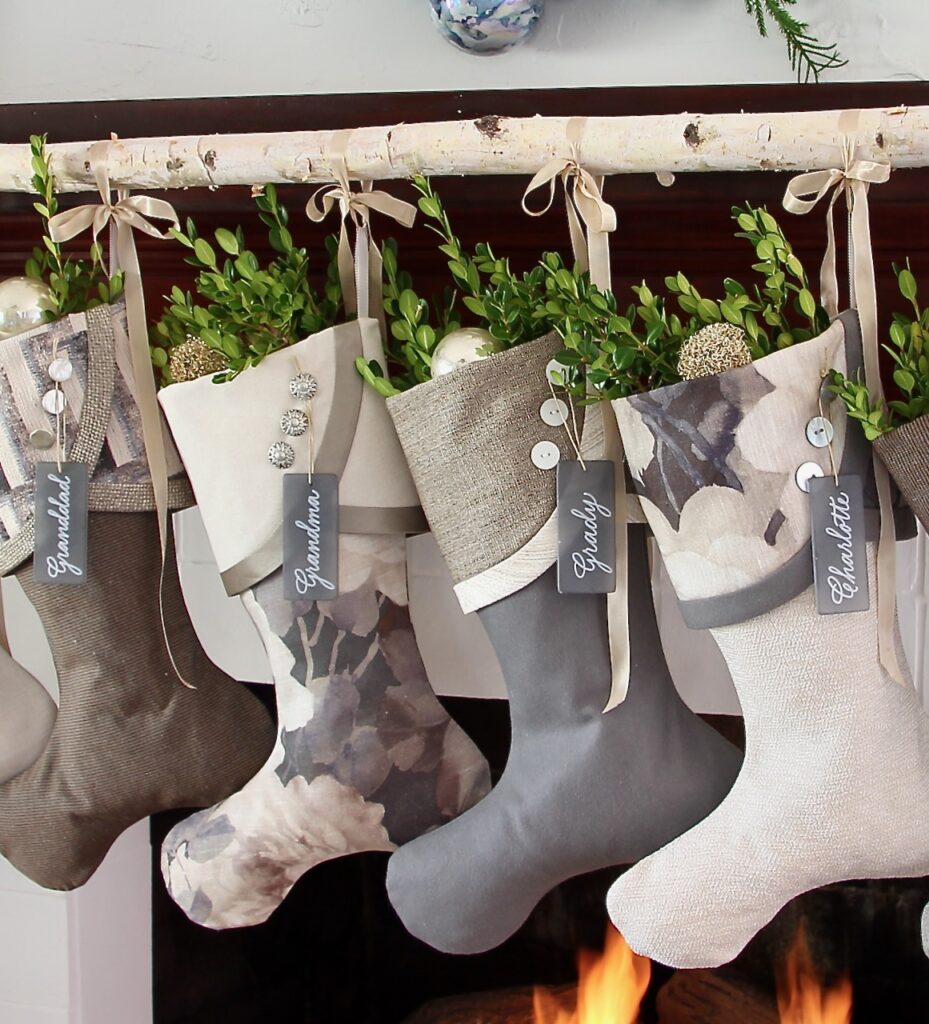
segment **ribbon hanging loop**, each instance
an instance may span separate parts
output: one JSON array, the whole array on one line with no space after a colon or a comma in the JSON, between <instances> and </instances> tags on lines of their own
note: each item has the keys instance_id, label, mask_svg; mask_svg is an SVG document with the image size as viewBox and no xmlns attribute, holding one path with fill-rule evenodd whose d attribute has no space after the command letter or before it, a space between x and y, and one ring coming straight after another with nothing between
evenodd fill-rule
<instances>
[{"instance_id":1,"label":"ribbon hanging loop","mask_svg":"<svg viewBox=\"0 0 929 1024\"><path fill-rule=\"evenodd\" d=\"M67 242L91 227L95 242L108 224L113 226L117 264L123 272L130 354L135 385L135 399L140 413L143 440L152 487L159 531L161 558L161 577L159 585L159 602L163 635L171 663L178 678L184 685L193 688L185 679L175 663L167 633L161 596L168 539L168 476L167 459L153 371L150 356L142 280L134 234L135 229L157 239L166 239L170 236L151 223L150 218L166 221L174 228L179 227L179 219L172 205L164 200L142 195L131 195L125 190L117 190L117 201L113 202L108 166L112 141L101 141L90 146L89 159L101 198L100 204L88 204L58 213L49 220L49 235L54 242Z\"/></svg>"},{"instance_id":2,"label":"ribbon hanging loop","mask_svg":"<svg viewBox=\"0 0 929 1024\"><path fill-rule=\"evenodd\" d=\"M879 364L877 300L867 194L871 184L887 182L891 173L891 165L855 159L855 141L846 135L843 144L843 166L799 175L788 183L783 202L786 211L802 215L808 213L825 197L829 197L826 214L827 246L820 274L823 306L833 319L838 313L838 291L834 209L840 196L844 196L850 217L848 247L850 266L850 305L858 311L861 326L865 381L872 400L883 407L884 397ZM880 529L877 558L877 597L879 658L884 671L901 686L905 682L897 659L895 639L896 588L895 575L895 528L890 480L887 469L875 452L872 461L880 518Z\"/></svg>"},{"instance_id":3,"label":"ribbon hanging loop","mask_svg":"<svg viewBox=\"0 0 929 1024\"><path fill-rule=\"evenodd\" d=\"M373 239L370 223L372 211L385 215L408 229L413 226L417 212L416 207L383 191L375 190L371 181L361 181L360 190L351 190L345 153L352 131L338 131L333 136L330 160L336 179L335 184L320 186L310 197L306 206L306 214L313 223L320 223L338 206L341 222L338 247L338 269L346 312L350 315L363 316L373 315L380 323L382 333L386 338L386 324L383 306L382 261L380 251ZM356 241L354 259L348 237L348 221L355 225Z\"/></svg>"}]
</instances>

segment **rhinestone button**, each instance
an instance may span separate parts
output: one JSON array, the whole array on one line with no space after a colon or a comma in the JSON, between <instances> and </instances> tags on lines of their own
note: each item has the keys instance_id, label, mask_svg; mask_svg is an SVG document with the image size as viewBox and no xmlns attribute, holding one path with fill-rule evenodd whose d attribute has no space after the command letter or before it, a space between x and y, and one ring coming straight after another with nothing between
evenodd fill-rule
<instances>
[{"instance_id":1,"label":"rhinestone button","mask_svg":"<svg viewBox=\"0 0 929 1024\"><path fill-rule=\"evenodd\" d=\"M30 432L29 439L33 447L39 450L46 450L52 447L54 443L54 435L49 431L41 427Z\"/></svg>"},{"instance_id":2,"label":"rhinestone button","mask_svg":"<svg viewBox=\"0 0 929 1024\"><path fill-rule=\"evenodd\" d=\"M553 373L564 374L568 368L555 359L551 359L546 366L546 376L556 386L561 384L562 382L552 377Z\"/></svg>"},{"instance_id":3,"label":"rhinestone button","mask_svg":"<svg viewBox=\"0 0 929 1024\"><path fill-rule=\"evenodd\" d=\"M42 397L41 404L44 410L51 415L59 415L64 411L65 403L64 396L60 390L53 389L46 392Z\"/></svg>"},{"instance_id":4,"label":"rhinestone button","mask_svg":"<svg viewBox=\"0 0 929 1024\"><path fill-rule=\"evenodd\" d=\"M268 451L268 459L272 466L281 469L285 469L289 468L294 464L295 458L294 449L286 442L279 441L272 444Z\"/></svg>"},{"instance_id":5,"label":"rhinestone button","mask_svg":"<svg viewBox=\"0 0 929 1024\"><path fill-rule=\"evenodd\" d=\"M64 382L70 379L73 373L73 368L70 360L66 357L57 357L48 365L48 373L50 378L57 382Z\"/></svg>"},{"instance_id":6,"label":"rhinestone button","mask_svg":"<svg viewBox=\"0 0 929 1024\"><path fill-rule=\"evenodd\" d=\"M295 398L299 400L308 400L314 398L318 391L318 383L312 375L308 373L301 373L291 379L289 386L290 394Z\"/></svg>"},{"instance_id":7,"label":"rhinestone button","mask_svg":"<svg viewBox=\"0 0 929 1024\"><path fill-rule=\"evenodd\" d=\"M809 493L809 483L810 479L824 476L824 471L817 463L809 462L805 462L796 470L795 479L798 487L805 492Z\"/></svg>"},{"instance_id":8,"label":"rhinestone button","mask_svg":"<svg viewBox=\"0 0 929 1024\"><path fill-rule=\"evenodd\" d=\"M560 460L560 451L557 445L550 441L540 441L533 446L530 454L531 460L536 467L542 470L549 470L554 468Z\"/></svg>"},{"instance_id":9,"label":"rhinestone button","mask_svg":"<svg viewBox=\"0 0 929 1024\"><path fill-rule=\"evenodd\" d=\"M286 411L282 416L280 424L282 432L287 436L298 437L302 435L307 431L309 423L308 418L303 411L296 409L292 409Z\"/></svg>"},{"instance_id":10,"label":"rhinestone button","mask_svg":"<svg viewBox=\"0 0 929 1024\"><path fill-rule=\"evenodd\" d=\"M817 448L825 448L833 440L834 434L834 428L829 420L820 416L815 416L806 424L806 437L810 444Z\"/></svg>"},{"instance_id":11,"label":"rhinestone button","mask_svg":"<svg viewBox=\"0 0 929 1024\"><path fill-rule=\"evenodd\" d=\"M569 411L567 404L563 400L556 398L551 398L542 403L540 410L540 414L541 418L547 425L557 427L563 426L567 422Z\"/></svg>"}]
</instances>

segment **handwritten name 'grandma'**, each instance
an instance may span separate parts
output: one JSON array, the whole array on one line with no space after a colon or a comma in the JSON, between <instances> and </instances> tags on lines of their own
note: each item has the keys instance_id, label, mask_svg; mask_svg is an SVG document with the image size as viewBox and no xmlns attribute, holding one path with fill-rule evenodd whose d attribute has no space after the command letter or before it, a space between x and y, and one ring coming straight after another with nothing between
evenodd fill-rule
<instances>
[{"instance_id":1,"label":"handwritten name 'grandma'","mask_svg":"<svg viewBox=\"0 0 929 1024\"><path fill-rule=\"evenodd\" d=\"M569 514L582 520L584 524L582 539L584 546L580 549L572 552L572 562L575 575L578 579L583 579L588 573L598 571L612 575L614 568L601 560L599 543L601 520L613 518L611 510L603 505L589 491L582 494L581 508L572 508Z\"/></svg>"},{"instance_id":2,"label":"handwritten name 'grandma'","mask_svg":"<svg viewBox=\"0 0 929 1024\"><path fill-rule=\"evenodd\" d=\"M838 554L838 566L830 565L827 574L827 585L833 604L837 606L855 597L860 589L854 555L851 508L849 495L844 490L829 498L828 505L831 524L825 528L824 533L835 541L835 548Z\"/></svg>"},{"instance_id":3,"label":"handwritten name 'grandma'","mask_svg":"<svg viewBox=\"0 0 929 1024\"><path fill-rule=\"evenodd\" d=\"M46 561L47 574L51 580L66 574L83 577L83 569L71 561L71 481L67 476L63 477L55 474L49 474L47 479L58 486L57 494L49 497L47 503L46 514L56 521L56 549L54 554L47 556Z\"/></svg>"},{"instance_id":4,"label":"handwritten name 'grandma'","mask_svg":"<svg viewBox=\"0 0 929 1024\"><path fill-rule=\"evenodd\" d=\"M306 521L298 519L294 521L294 525L306 534L306 568L301 567L294 570L295 587L301 595L318 587L331 591L335 591L335 584L321 575L322 552L321 547L322 526L321 517L321 500L319 492L310 486L307 497Z\"/></svg>"}]
</instances>

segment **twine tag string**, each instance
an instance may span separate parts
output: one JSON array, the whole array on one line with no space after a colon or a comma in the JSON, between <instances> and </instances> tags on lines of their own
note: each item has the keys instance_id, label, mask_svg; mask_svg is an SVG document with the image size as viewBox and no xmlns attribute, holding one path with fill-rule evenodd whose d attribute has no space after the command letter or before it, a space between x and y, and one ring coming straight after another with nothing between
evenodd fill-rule
<instances>
[{"instance_id":1,"label":"twine tag string","mask_svg":"<svg viewBox=\"0 0 929 1024\"><path fill-rule=\"evenodd\" d=\"M581 439L578 429L575 408L572 395L566 390L566 395L571 416L571 426L559 403L557 408L570 443L582 468L586 472L587 468L581 450ZM546 377L553 400L557 403L561 401L557 397L552 380L546 372Z\"/></svg>"}]
</instances>

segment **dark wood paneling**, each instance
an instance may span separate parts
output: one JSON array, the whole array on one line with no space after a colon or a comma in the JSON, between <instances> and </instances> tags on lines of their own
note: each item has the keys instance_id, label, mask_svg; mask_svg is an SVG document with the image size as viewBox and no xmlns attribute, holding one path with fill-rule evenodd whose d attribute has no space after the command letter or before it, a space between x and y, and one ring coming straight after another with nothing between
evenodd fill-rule
<instances>
[{"instance_id":1,"label":"dark wood paneling","mask_svg":"<svg viewBox=\"0 0 929 1024\"><path fill-rule=\"evenodd\" d=\"M927 82L847 85L497 91L454 93L412 93L0 106L0 142L24 141L30 132L46 131L56 142L101 137L114 130L123 136L301 130L476 117L491 113L506 115L633 114L710 111L815 109L926 103L929 99ZM769 173L679 175L673 188L662 188L652 175L617 176L609 181L607 195L619 211L620 225L612 243L615 286L624 301L630 284L644 278L656 283L666 274L682 269L708 294L719 293L722 276L750 276L751 253L733 236L728 207L737 202L763 203L778 211L787 176ZM518 205L525 182L519 177L442 178L437 184L465 244L487 239L519 267L529 266L545 248L563 248L567 242L564 218L556 209L540 219L526 216ZM895 301L891 262L911 256L916 270L929 276L929 168L896 172L889 184L872 189L873 233L880 294L885 315ZM169 197L182 216L193 215L202 232L241 222L259 256L269 255L246 187L211 191L200 189L172 192ZM0 195L0 278L17 273L37 236L37 221L25 196ZM163 295L173 283L187 284L191 277L179 246L138 236L151 316L157 316ZM423 293L445 283L448 275L434 248L434 236L420 224L408 233L381 221L376 232L400 234L401 256ZM781 215L790 239L811 268L820 259L825 237L822 213L801 218ZM309 188L290 185L281 190L292 212L296 236L318 251L322 236L335 225L311 226L300 214ZM385 186L410 198L411 188L400 181ZM66 205L82 200L67 196Z\"/></svg>"}]
</instances>

